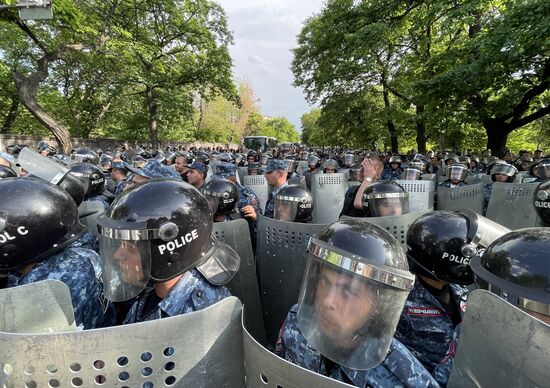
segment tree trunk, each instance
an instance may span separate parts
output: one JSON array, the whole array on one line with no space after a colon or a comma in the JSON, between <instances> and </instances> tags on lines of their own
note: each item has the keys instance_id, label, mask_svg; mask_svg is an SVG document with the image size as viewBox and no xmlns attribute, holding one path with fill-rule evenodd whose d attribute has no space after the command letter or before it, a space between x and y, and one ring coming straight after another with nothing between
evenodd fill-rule
<instances>
[{"instance_id":1,"label":"tree trunk","mask_svg":"<svg viewBox=\"0 0 550 388\"><path fill-rule=\"evenodd\" d=\"M39 85L47 76L47 72L38 70L27 78L19 73L14 73L14 78L17 91L17 96L19 100L32 115L45 127L53 134L57 141L60 150L67 155L71 154L72 146L70 132L65 126L59 123L44 110L36 100L36 95Z\"/></svg>"},{"instance_id":2,"label":"tree trunk","mask_svg":"<svg viewBox=\"0 0 550 388\"><path fill-rule=\"evenodd\" d=\"M386 123L390 136L391 145L391 149L392 153L398 153L399 145L398 147L398 143L397 132L394 123L392 119L388 119ZM383 94L384 102L385 106L388 111L391 107L388 90L385 86L383 89Z\"/></svg>"},{"instance_id":3,"label":"tree trunk","mask_svg":"<svg viewBox=\"0 0 550 388\"><path fill-rule=\"evenodd\" d=\"M154 87L147 86L146 93L148 113L148 125L152 147L154 149L158 149L159 144L158 139L157 118L158 112L158 108L155 91Z\"/></svg>"},{"instance_id":4,"label":"tree trunk","mask_svg":"<svg viewBox=\"0 0 550 388\"><path fill-rule=\"evenodd\" d=\"M506 151L506 145L509 134L511 131L504 120L494 119L488 119L483 122L487 135L487 148L492 150L492 154L503 158Z\"/></svg>"},{"instance_id":5,"label":"tree trunk","mask_svg":"<svg viewBox=\"0 0 550 388\"><path fill-rule=\"evenodd\" d=\"M416 106L416 140L418 151L417 153L426 154L426 127L424 119L424 106Z\"/></svg>"},{"instance_id":6,"label":"tree trunk","mask_svg":"<svg viewBox=\"0 0 550 388\"><path fill-rule=\"evenodd\" d=\"M2 128L0 128L0 133L6 133L10 131L17 117L19 109L19 101L16 94L12 97L12 103L10 107Z\"/></svg>"}]
</instances>

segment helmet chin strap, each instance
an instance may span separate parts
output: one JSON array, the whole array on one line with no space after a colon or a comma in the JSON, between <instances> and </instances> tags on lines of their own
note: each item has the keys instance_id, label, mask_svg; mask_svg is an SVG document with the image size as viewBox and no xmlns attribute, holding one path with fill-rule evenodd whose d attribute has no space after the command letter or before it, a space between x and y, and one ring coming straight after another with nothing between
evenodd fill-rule
<instances>
[{"instance_id":1,"label":"helmet chin strap","mask_svg":"<svg viewBox=\"0 0 550 388\"><path fill-rule=\"evenodd\" d=\"M421 269L427 273L421 275L426 275L431 277L435 280L439 281L443 281L443 279L441 279L431 271L425 267L417 261L408 253L407 254L407 258L413 262L414 262L416 266L417 266Z\"/></svg>"}]
</instances>

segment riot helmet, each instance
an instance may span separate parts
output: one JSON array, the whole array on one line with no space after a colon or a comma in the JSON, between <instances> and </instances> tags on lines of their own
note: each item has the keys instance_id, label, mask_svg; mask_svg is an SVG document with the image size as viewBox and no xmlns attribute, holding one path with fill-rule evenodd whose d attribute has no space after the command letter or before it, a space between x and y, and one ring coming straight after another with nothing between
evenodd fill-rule
<instances>
[{"instance_id":1,"label":"riot helmet","mask_svg":"<svg viewBox=\"0 0 550 388\"><path fill-rule=\"evenodd\" d=\"M131 162L132 167L137 168L144 168L147 163L147 159L139 155L137 155L132 158L132 164Z\"/></svg>"},{"instance_id":2,"label":"riot helmet","mask_svg":"<svg viewBox=\"0 0 550 388\"><path fill-rule=\"evenodd\" d=\"M539 179L544 180L550 179L550 159L546 158L532 164L530 168L530 175L531 175Z\"/></svg>"},{"instance_id":3,"label":"riot helmet","mask_svg":"<svg viewBox=\"0 0 550 388\"><path fill-rule=\"evenodd\" d=\"M354 163L355 157L356 156L352 153L346 153L343 158L344 160L344 165L347 167L352 167L350 166Z\"/></svg>"},{"instance_id":4,"label":"riot helmet","mask_svg":"<svg viewBox=\"0 0 550 388\"><path fill-rule=\"evenodd\" d=\"M459 163L459 159L457 154L453 153L446 153L444 156L444 161L445 165L450 165L455 163Z\"/></svg>"},{"instance_id":5,"label":"riot helmet","mask_svg":"<svg viewBox=\"0 0 550 388\"><path fill-rule=\"evenodd\" d=\"M550 226L550 180L542 183L537 187L534 199L534 206L539 216L542 220L545 226Z\"/></svg>"},{"instance_id":6,"label":"riot helmet","mask_svg":"<svg viewBox=\"0 0 550 388\"><path fill-rule=\"evenodd\" d=\"M177 156L176 153L172 152L173 151L168 151L165 155L164 159L164 163L167 165L173 165Z\"/></svg>"},{"instance_id":7,"label":"riot helmet","mask_svg":"<svg viewBox=\"0 0 550 388\"><path fill-rule=\"evenodd\" d=\"M260 164L263 165L267 165L272 157L271 155L267 153L263 153L260 157Z\"/></svg>"},{"instance_id":8,"label":"riot helmet","mask_svg":"<svg viewBox=\"0 0 550 388\"><path fill-rule=\"evenodd\" d=\"M239 199L239 192L235 184L225 179L213 179L201 187L200 190L207 200L211 211L214 216L225 216L234 212Z\"/></svg>"},{"instance_id":9,"label":"riot helmet","mask_svg":"<svg viewBox=\"0 0 550 388\"><path fill-rule=\"evenodd\" d=\"M300 293L297 317L299 327L309 345L334 362L345 367L361 370L371 369L382 362L386 356L402 311L409 293L413 286L414 276L409 272L405 253L396 239L381 227L360 219L352 219L336 222L325 227L320 233L318 238L310 238L309 254Z\"/></svg>"},{"instance_id":10,"label":"riot helmet","mask_svg":"<svg viewBox=\"0 0 550 388\"><path fill-rule=\"evenodd\" d=\"M99 195L103 193L105 188L105 177L103 173L99 167L90 163L78 163L70 165L70 173L74 176L81 179L85 182L85 187L87 187L85 198L93 197Z\"/></svg>"},{"instance_id":11,"label":"riot helmet","mask_svg":"<svg viewBox=\"0 0 550 388\"><path fill-rule=\"evenodd\" d=\"M407 241L409 265L412 272L437 280L466 285L474 283L474 276L469 264L472 257L485 248L493 241L510 230L472 211L465 211L455 212L439 210L424 214L412 223L407 233Z\"/></svg>"},{"instance_id":12,"label":"riot helmet","mask_svg":"<svg viewBox=\"0 0 550 388\"><path fill-rule=\"evenodd\" d=\"M253 162L257 161L257 152L253 150L250 150L247 154L247 162L251 163L250 162L252 161Z\"/></svg>"},{"instance_id":13,"label":"riot helmet","mask_svg":"<svg viewBox=\"0 0 550 388\"><path fill-rule=\"evenodd\" d=\"M235 164L240 167L245 165L245 160L244 155L238 153L234 155L235 159Z\"/></svg>"},{"instance_id":14,"label":"riot helmet","mask_svg":"<svg viewBox=\"0 0 550 388\"><path fill-rule=\"evenodd\" d=\"M391 156L388 162L390 165L391 168L391 165L397 165L396 169L400 167L402 161L400 156L394 155L395 156Z\"/></svg>"},{"instance_id":15,"label":"riot helmet","mask_svg":"<svg viewBox=\"0 0 550 388\"><path fill-rule=\"evenodd\" d=\"M209 162L210 164L214 164L220 161L220 153L216 151L214 151L210 153L209 158Z\"/></svg>"},{"instance_id":16,"label":"riot helmet","mask_svg":"<svg viewBox=\"0 0 550 388\"><path fill-rule=\"evenodd\" d=\"M0 165L0 179L2 179L16 177L18 176L16 172L12 169L11 168L6 166Z\"/></svg>"},{"instance_id":17,"label":"riot helmet","mask_svg":"<svg viewBox=\"0 0 550 388\"><path fill-rule=\"evenodd\" d=\"M99 166L104 170L102 171L106 171L108 172L112 167L113 157L109 155L105 154L103 154L100 158Z\"/></svg>"},{"instance_id":18,"label":"riot helmet","mask_svg":"<svg viewBox=\"0 0 550 388\"><path fill-rule=\"evenodd\" d=\"M422 175L422 173L420 169L413 167L408 166L404 169L402 173L401 178L403 180L420 180Z\"/></svg>"},{"instance_id":19,"label":"riot helmet","mask_svg":"<svg viewBox=\"0 0 550 388\"><path fill-rule=\"evenodd\" d=\"M489 290L518 307L550 318L550 257L547 253L550 249L550 228L532 227L509 232L496 240L481 254L472 259L471 266L477 278L478 286Z\"/></svg>"},{"instance_id":20,"label":"riot helmet","mask_svg":"<svg viewBox=\"0 0 550 388\"><path fill-rule=\"evenodd\" d=\"M95 152L89 149L85 148L81 148L76 150L71 154L71 163L80 163L84 162L91 163L95 165L99 165L99 155Z\"/></svg>"},{"instance_id":21,"label":"riot helmet","mask_svg":"<svg viewBox=\"0 0 550 388\"><path fill-rule=\"evenodd\" d=\"M232 153L228 152L224 152L219 155L219 161L224 162L236 164L235 163L236 158Z\"/></svg>"},{"instance_id":22,"label":"riot helmet","mask_svg":"<svg viewBox=\"0 0 550 388\"><path fill-rule=\"evenodd\" d=\"M467 167L467 168L471 168L470 167L471 160L470 157L466 156L459 156L458 159L458 163L463 165Z\"/></svg>"},{"instance_id":23,"label":"riot helmet","mask_svg":"<svg viewBox=\"0 0 550 388\"><path fill-rule=\"evenodd\" d=\"M507 177L507 182L513 182L518 171L515 167L509 164L495 164L491 170L491 179L493 182L497 181L497 175L502 175Z\"/></svg>"},{"instance_id":24,"label":"riot helmet","mask_svg":"<svg viewBox=\"0 0 550 388\"><path fill-rule=\"evenodd\" d=\"M54 160L37 153L25 147L20 153L19 158L19 162L22 168L27 171L29 175L43 180L60 187L68 193L74 200L78 207L83 200L88 189L86 183L69 173L69 168L62 164Z\"/></svg>"},{"instance_id":25,"label":"riot helmet","mask_svg":"<svg viewBox=\"0 0 550 388\"><path fill-rule=\"evenodd\" d=\"M314 155L309 155L307 159L307 163L309 168L313 170L318 168L320 164L320 159L318 156Z\"/></svg>"},{"instance_id":26,"label":"riot helmet","mask_svg":"<svg viewBox=\"0 0 550 388\"><path fill-rule=\"evenodd\" d=\"M294 157L290 156L289 157L285 157L285 159L284 160L287 167L287 171L289 175L295 172L298 166L298 162Z\"/></svg>"},{"instance_id":27,"label":"riot helmet","mask_svg":"<svg viewBox=\"0 0 550 388\"><path fill-rule=\"evenodd\" d=\"M26 178L8 178L0 180L0 236L0 272L7 272L15 270L25 264L42 259L62 249L79 238L85 231L84 226L79 222L78 209L74 201L67 192L54 185L37 178L28 177Z\"/></svg>"},{"instance_id":28,"label":"riot helmet","mask_svg":"<svg viewBox=\"0 0 550 388\"><path fill-rule=\"evenodd\" d=\"M307 161L309 156L309 152L307 150L303 150L300 154L300 159L306 161Z\"/></svg>"},{"instance_id":29,"label":"riot helmet","mask_svg":"<svg viewBox=\"0 0 550 388\"><path fill-rule=\"evenodd\" d=\"M140 183L119 195L105 214L99 217L97 221L100 238L100 253L103 260L102 264L105 296L112 301L123 301L135 297L150 283L165 282L195 267L211 284L222 285L230 281L239 268L240 258L229 246L212 237L213 220L207 201L197 189L185 182L167 178L159 178Z\"/></svg>"},{"instance_id":30,"label":"riot helmet","mask_svg":"<svg viewBox=\"0 0 550 388\"><path fill-rule=\"evenodd\" d=\"M337 161L333 159L327 159L323 164L322 166L324 174L325 173L335 173L337 170L339 166Z\"/></svg>"},{"instance_id":31,"label":"riot helmet","mask_svg":"<svg viewBox=\"0 0 550 388\"><path fill-rule=\"evenodd\" d=\"M495 156L495 157L492 156L488 158L486 165L486 173L487 175L491 175L491 169L497 164L508 164L503 160L502 160Z\"/></svg>"},{"instance_id":32,"label":"riot helmet","mask_svg":"<svg viewBox=\"0 0 550 388\"><path fill-rule=\"evenodd\" d=\"M361 181L360 176L361 167L362 167L360 163L356 163L352 165L349 170L349 180L352 181Z\"/></svg>"},{"instance_id":33,"label":"riot helmet","mask_svg":"<svg viewBox=\"0 0 550 388\"><path fill-rule=\"evenodd\" d=\"M400 185L393 181L384 181L380 182L377 182L367 187L362 198L363 210L372 217L379 217L405 214L409 213L409 193Z\"/></svg>"},{"instance_id":34,"label":"riot helmet","mask_svg":"<svg viewBox=\"0 0 550 388\"><path fill-rule=\"evenodd\" d=\"M446 167L446 174L447 180L463 182L466 178L468 175L468 170L465 165L459 164L451 164Z\"/></svg>"},{"instance_id":35,"label":"riot helmet","mask_svg":"<svg viewBox=\"0 0 550 388\"><path fill-rule=\"evenodd\" d=\"M257 162L253 162L248 165L248 175L261 175L262 169L262 168L261 164Z\"/></svg>"},{"instance_id":36,"label":"riot helmet","mask_svg":"<svg viewBox=\"0 0 550 388\"><path fill-rule=\"evenodd\" d=\"M407 167L411 168L415 168L421 171L421 172L424 170L425 166L424 162L422 160L418 159L414 159L408 163Z\"/></svg>"},{"instance_id":37,"label":"riot helmet","mask_svg":"<svg viewBox=\"0 0 550 388\"><path fill-rule=\"evenodd\" d=\"M311 217L313 210L313 197L310 191L302 186L293 184L294 185L287 185L280 190L275 197L274 206L274 218L280 220L292 222L307 222L311 221Z\"/></svg>"}]
</instances>

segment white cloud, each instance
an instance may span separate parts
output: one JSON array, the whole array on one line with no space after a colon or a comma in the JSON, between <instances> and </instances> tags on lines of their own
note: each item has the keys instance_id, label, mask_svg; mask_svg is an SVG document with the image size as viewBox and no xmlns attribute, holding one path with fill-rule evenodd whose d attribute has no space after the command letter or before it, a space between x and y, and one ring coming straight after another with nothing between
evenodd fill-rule
<instances>
[{"instance_id":1,"label":"white cloud","mask_svg":"<svg viewBox=\"0 0 550 388\"><path fill-rule=\"evenodd\" d=\"M227 13L230 28L233 33L235 44L229 49L233 59L235 76L239 79L244 79L250 83L260 101L262 113L268 116L284 116L300 129L300 116L310 109L304 98L301 90L292 86L293 76L290 70L292 55L290 50L296 46L296 37L299 33L306 18L321 9L323 3L319 0L304 0L300 1L280 0L275 1L259 0L218 0Z\"/></svg>"}]
</instances>

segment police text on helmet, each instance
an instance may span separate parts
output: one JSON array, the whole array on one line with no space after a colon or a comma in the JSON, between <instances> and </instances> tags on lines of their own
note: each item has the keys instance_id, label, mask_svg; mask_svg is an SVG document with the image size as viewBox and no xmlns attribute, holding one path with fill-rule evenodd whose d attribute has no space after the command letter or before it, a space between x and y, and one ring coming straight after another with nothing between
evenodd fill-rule
<instances>
[{"instance_id":1,"label":"police text on helmet","mask_svg":"<svg viewBox=\"0 0 550 388\"><path fill-rule=\"evenodd\" d=\"M196 228L190 232L173 241L158 246L159 252L162 256L167 249L170 252L174 251L177 248L179 248L191 242L199 237Z\"/></svg>"}]
</instances>

